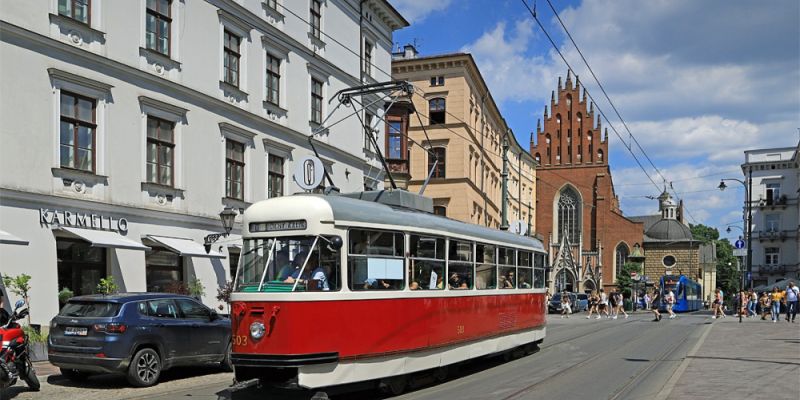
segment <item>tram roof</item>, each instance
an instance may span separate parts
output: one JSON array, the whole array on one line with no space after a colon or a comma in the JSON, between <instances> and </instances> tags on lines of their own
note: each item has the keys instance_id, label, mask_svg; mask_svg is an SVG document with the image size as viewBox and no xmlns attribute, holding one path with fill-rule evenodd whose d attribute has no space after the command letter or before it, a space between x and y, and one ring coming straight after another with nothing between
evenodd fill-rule
<instances>
[{"instance_id":1,"label":"tram roof","mask_svg":"<svg viewBox=\"0 0 800 400\"><path fill-rule=\"evenodd\" d=\"M523 236L478 225L466 223L445 217L411 209L391 206L376 202L356 199L343 196L301 193L291 196L295 200L303 197L320 199L326 202L330 207L334 218L337 222L342 221L370 224L383 224L431 230L483 239L488 241L504 243L510 246L520 246L545 251L542 242L534 238Z\"/></svg>"}]
</instances>

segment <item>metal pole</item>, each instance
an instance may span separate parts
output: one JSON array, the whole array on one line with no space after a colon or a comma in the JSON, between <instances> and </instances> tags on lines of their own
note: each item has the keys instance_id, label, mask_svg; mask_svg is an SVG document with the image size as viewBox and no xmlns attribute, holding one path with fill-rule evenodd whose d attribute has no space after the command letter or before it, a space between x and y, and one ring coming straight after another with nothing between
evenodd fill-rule
<instances>
[{"instance_id":1,"label":"metal pole","mask_svg":"<svg viewBox=\"0 0 800 400\"><path fill-rule=\"evenodd\" d=\"M502 187L501 200L502 204L501 211L501 221L500 230L508 230L509 227L508 222L508 205L507 207L508 199L508 159L507 152L509 147L508 140L508 135L509 131L507 130L503 138L503 146L502 144L503 152L502 157L503 167L501 175L502 179Z\"/></svg>"},{"instance_id":2,"label":"metal pole","mask_svg":"<svg viewBox=\"0 0 800 400\"><path fill-rule=\"evenodd\" d=\"M748 275L750 279L749 284L750 288L752 288L752 282L751 278L752 268L752 249L751 245L752 229L752 202L750 197L752 192L752 167L749 168L748 184L747 188L745 195L747 198L747 208L748 212L747 223L747 255L746 266Z\"/></svg>"},{"instance_id":3,"label":"metal pole","mask_svg":"<svg viewBox=\"0 0 800 400\"><path fill-rule=\"evenodd\" d=\"M532 235L531 216L531 203L529 199L528 204L528 209L527 218L528 216L527 223L527 232L529 237L534 236Z\"/></svg>"}]
</instances>

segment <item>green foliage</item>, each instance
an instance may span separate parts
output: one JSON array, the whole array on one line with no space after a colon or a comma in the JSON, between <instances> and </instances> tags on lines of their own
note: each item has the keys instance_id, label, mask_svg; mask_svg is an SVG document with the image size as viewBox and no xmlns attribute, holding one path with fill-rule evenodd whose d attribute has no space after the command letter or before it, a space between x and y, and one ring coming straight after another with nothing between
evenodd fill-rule
<instances>
[{"instance_id":1,"label":"green foliage","mask_svg":"<svg viewBox=\"0 0 800 400\"><path fill-rule=\"evenodd\" d=\"M3 276L3 282L5 287L15 294L22 297L28 303L28 293L31 288L30 284L31 276L26 274L22 274L17 276Z\"/></svg>"},{"instance_id":2,"label":"green foliage","mask_svg":"<svg viewBox=\"0 0 800 400\"><path fill-rule=\"evenodd\" d=\"M22 328L24 332L28 335L29 342L34 343L47 343L48 335L42 333L38 330L34 328L29 325L27 325Z\"/></svg>"},{"instance_id":3,"label":"green foliage","mask_svg":"<svg viewBox=\"0 0 800 400\"><path fill-rule=\"evenodd\" d=\"M727 239L717 240L717 249L716 253L717 259L717 286L723 289L726 298L731 295L737 292L740 284L741 274L737 269L738 261L733 254L733 247Z\"/></svg>"},{"instance_id":4,"label":"green foliage","mask_svg":"<svg viewBox=\"0 0 800 400\"><path fill-rule=\"evenodd\" d=\"M689 225L693 238L703 243L704 244L708 244L719 239L719 231L715 228L700 224L694 225L689 223Z\"/></svg>"},{"instance_id":5,"label":"green foliage","mask_svg":"<svg viewBox=\"0 0 800 400\"><path fill-rule=\"evenodd\" d=\"M620 272L617 276L616 284L626 298L631 298L631 289L633 282L630 275L632 272L641 273L641 267L639 263L631 262L626 262L622 267Z\"/></svg>"},{"instance_id":6,"label":"green foliage","mask_svg":"<svg viewBox=\"0 0 800 400\"><path fill-rule=\"evenodd\" d=\"M200 299L205 293L205 288L200 279L194 278L189 283L187 288L188 290L188 294L196 298Z\"/></svg>"},{"instance_id":7,"label":"green foliage","mask_svg":"<svg viewBox=\"0 0 800 400\"><path fill-rule=\"evenodd\" d=\"M96 288L97 292L105 295L109 295L118 292L118 286L114 281L114 277L109 277L107 278L101 278L99 283Z\"/></svg>"},{"instance_id":8,"label":"green foliage","mask_svg":"<svg viewBox=\"0 0 800 400\"><path fill-rule=\"evenodd\" d=\"M74 292L70 290L71 289L64 287L58 294L59 303L61 304L65 304L70 298L74 297Z\"/></svg>"}]
</instances>

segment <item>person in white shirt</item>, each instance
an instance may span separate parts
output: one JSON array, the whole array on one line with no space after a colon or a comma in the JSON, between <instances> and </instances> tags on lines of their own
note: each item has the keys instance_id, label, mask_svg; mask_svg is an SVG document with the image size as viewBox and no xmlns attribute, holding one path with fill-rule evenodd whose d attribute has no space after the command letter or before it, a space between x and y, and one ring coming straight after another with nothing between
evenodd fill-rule
<instances>
[{"instance_id":1,"label":"person in white shirt","mask_svg":"<svg viewBox=\"0 0 800 400\"><path fill-rule=\"evenodd\" d=\"M674 319L677 315L673 312L673 308L675 303L675 296L672 290L670 289L669 288L665 296L666 306L666 308L670 316L669 317L670 319Z\"/></svg>"},{"instance_id":2,"label":"person in white shirt","mask_svg":"<svg viewBox=\"0 0 800 400\"><path fill-rule=\"evenodd\" d=\"M790 281L787 286L785 295L786 307L786 320L794 323L798 310L798 299L800 295L800 289L795 285L793 281Z\"/></svg>"},{"instance_id":3,"label":"person in white shirt","mask_svg":"<svg viewBox=\"0 0 800 400\"><path fill-rule=\"evenodd\" d=\"M604 289L600 289L600 297L598 305L598 315L595 319L600 319L601 317L600 313L604 313L607 318L611 318L607 308L608 304L608 297L606 293L605 294Z\"/></svg>"}]
</instances>

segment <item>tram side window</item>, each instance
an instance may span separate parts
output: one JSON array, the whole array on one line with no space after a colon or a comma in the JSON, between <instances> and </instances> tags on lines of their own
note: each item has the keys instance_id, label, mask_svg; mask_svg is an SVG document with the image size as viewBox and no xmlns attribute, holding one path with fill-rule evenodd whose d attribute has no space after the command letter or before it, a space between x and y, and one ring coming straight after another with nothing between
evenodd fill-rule
<instances>
[{"instance_id":1,"label":"tram side window","mask_svg":"<svg viewBox=\"0 0 800 400\"><path fill-rule=\"evenodd\" d=\"M533 270L531 267L531 252L519 251L518 254L517 267L518 265L518 288L525 289L529 289L533 287Z\"/></svg>"},{"instance_id":2,"label":"tram side window","mask_svg":"<svg viewBox=\"0 0 800 400\"><path fill-rule=\"evenodd\" d=\"M411 235L409 245L409 273L410 287L428 290L440 290L444 288L445 260L445 240L441 238L416 235Z\"/></svg>"},{"instance_id":3,"label":"tram side window","mask_svg":"<svg viewBox=\"0 0 800 400\"><path fill-rule=\"evenodd\" d=\"M496 247L492 245L482 244L476 244L476 274L475 285L478 290L488 289L495 289L497 285Z\"/></svg>"},{"instance_id":4,"label":"tram side window","mask_svg":"<svg viewBox=\"0 0 800 400\"><path fill-rule=\"evenodd\" d=\"M546 254L534 253L534 281L533 288L544 288L545 286Z\"/></svg>"},{"instance_id":5,"label":"tram side window","mask_svg":"<svg viewBox=\"0 0 800 400\"><path fill-rule=\"evenodd\" d=\"M513 249L505 248L500 248L498 252L498 271L499 269L498 286L501 289L511 289L516 287L517 280L516 271L515 251Z\"/></svg>"},{"instance_id":6,"label":"tram side window","mask_svg":"<svg viewBox=\"0 0 800 400\"><path fill-rule=\"evenodd\" d=\"M473 244L470 242L465 242L450 240L449 245L448 270L448 288L452 290L460 290L473 288Z\"/></svg>"},{"instance_id":7,"label":"tram side window","mask_svg":"<svg viewBox=\"0 0 800 400\"><path fill-rule=\"evenodd\" d=\"M349 272L349 288L354 291L367 290L401 290L405 287L403 274L404 266L403 252L404 246L404 235L398 232L350 229L349 234L349 247L350 251L348 256Z\"/></svg>"}]
</instances>

